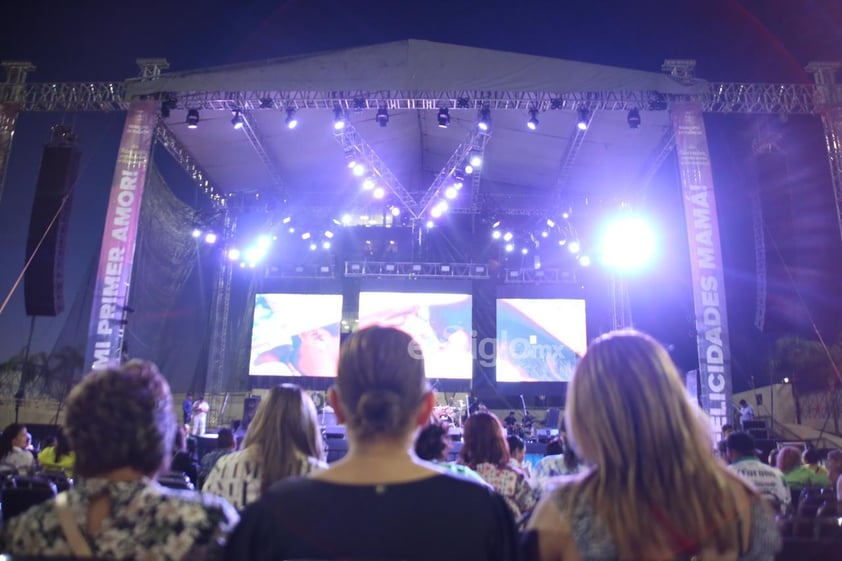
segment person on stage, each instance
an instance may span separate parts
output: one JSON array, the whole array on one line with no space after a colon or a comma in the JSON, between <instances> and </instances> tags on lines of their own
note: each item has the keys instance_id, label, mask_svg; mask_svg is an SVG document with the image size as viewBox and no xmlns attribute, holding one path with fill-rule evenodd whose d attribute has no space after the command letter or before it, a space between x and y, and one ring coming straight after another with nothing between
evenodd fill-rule
<instances>
[{"instance_id":1,"label":"person on stage","mask_svg":"<svg viewBox=\"0 0 842 561\"><path fill-rule=\"evenodd\" d=\"M182 404L183 420L183 424L185 428L189 428L191 424L193 409L193 396L191 392L188 392L185 397L185 399Z\"/></svg>"},{"instance_id":2,"label":"person on stage","mask_svg":"<svg viewBox=\"0 0 842 561\"><path fill-rule=\"evenodd\" d=\"M208 403L204 398L204 395L200 395L198 399L193 403L192 410L193 417L192 422L193 422L191 434L195 436L201 436L205 434L207 426L207 419L210 407Z\"/></svg>"},{"instance_id":3,"label":"person on stage","mask_svg":"<svg viewBox=\"0 0 842 561\"><path fill-rule=\"evenodd\" d=\"M745 423L754 419L755 413L753 407L748 404L744 398L738 402L740 406L739 411L741 427L745 430Z\"/></svg>"}]
</instances>

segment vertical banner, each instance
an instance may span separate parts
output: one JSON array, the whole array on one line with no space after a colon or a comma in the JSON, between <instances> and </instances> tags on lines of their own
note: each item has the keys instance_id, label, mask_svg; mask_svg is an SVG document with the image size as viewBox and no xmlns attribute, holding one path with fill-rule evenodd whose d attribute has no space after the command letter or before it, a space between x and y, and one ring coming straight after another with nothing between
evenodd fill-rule
<instances>
[{"instance_id":1,"label":"vertical banner","mask_svg":"<svg viewBox=\"0 0 842 561\"><path fill-rule=\"evenodd\" d=\"M713 443L722 439L721 426L729 422L732 386L723 266L717 212L708 145L701 106L693 101L671 104L671 114L675 137L681 183L690 257L699 362L699 400L702 408L709 417Z\"/></svg>"},{"instance_id":2,"label":"vertical banner","mask_svg":"<svg viewBox=\"0 0 842 561\"><path fill-rule=\"evenodd\" d=\"M157 117L158 103L143 101L132 103L129 107L119 149L117 162L112 183L98 265L86 351L86 368L101 369L118 365L122 354L124 323L131 279L141 204Z\"/></svg>"},{"instance_id":3,"label":"vertical banner","mask_svg":"<svg viewBox=\"0 0 842 561\"><path fill-rule=\"evenodd\" d=\"M12 145L17 118L21 108L20 104L16 102L5 102L0 104L0 200L2 200L4 189L5 177Z\"/></svg>"}]
</instances>

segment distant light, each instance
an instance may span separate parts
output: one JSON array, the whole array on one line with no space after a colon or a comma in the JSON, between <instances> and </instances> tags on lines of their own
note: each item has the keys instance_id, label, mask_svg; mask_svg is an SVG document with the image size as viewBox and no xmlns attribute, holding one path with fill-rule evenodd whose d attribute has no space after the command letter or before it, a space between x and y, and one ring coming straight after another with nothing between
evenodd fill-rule
<instances>
[{"instance_id":1,"label":"distant light","mask_svg":"<svg viewBox=\"0 0 842 561\"><path fill-rule=\"evenodd\" d=\"M190 129L197 129L200 118L198 109L189 109L187 113L186 120L187 127Z\"/></svg>"},{"instance_id":2,"label":"distant light","mask_svg":"<svg viewBox=\"0 0 842 561\"><path fill-rule=\"evenodd\" d=\"M199 229L193 229L191 234L193 238L199 239L198 238L202 236L202 231Z\"/></svg>"},{"instance_id":3,"label":"distant light","mask_svg":"<svg viewBox=\"0 0 842 561\"><path fill-rule=\"evenodd\" d=\"M559 240L558 243L560 246L564 246L567 242L566 238L563 238Z\"/></svg>"},{"instance_id":4,"label":"distant light","mask_svg":"<svg viewBox=\"0 0 842 561\"><path fill-rule=\"evenodd\" d=\"M546 225L551 228L555 227L556 225L556 224L553 220L548 218L546 222Z\"/></svg>"},{"instance_id":5,"label":"distant light","mask_svg":"<svg viewBox=\"0 0 842 561\"><path fill-rule=\"evenodd\" d=\"M457 189L457 190L461 190L463 188L464 184L462 180L460 179L456 179L453 184L453 187Z\"/></svg>"},{"instance_id":6,"label":"distant light","mask_svg":"<svg viewBox=\"0 0 842 561\"><path fill-rule=\"evenodd\" d=\"M449 206L448 202L445 200L440 200L435 206L441 210L442 212L446 212L448 210Z\"/></svg>"},{"instance_id":7,"label":"distant light","mask_svg":"<svg viewBox=\"0 0 842 561\"><path fill-rule=\"evenodd\" d=\"M491 113L489 107L483 106L479 111L477 126L480 130L484 132L489 130L491 122Z\"/></svg>"},{"instance_id":8,"label":"distant light","mask_svg":"<svg viewBox=\"0 0 842 561\"><path fill-rule=\"evenodd\" d=\"M510 243L507 243L505 246L505 250L506 252L510 252L514 251L514 244Z\"/></svg>"},{"instance_id":9,"label":"distant light","mask_svg":"<svg viewBox=\"0 0 842 561\"><path fill-rule=\"evenodd\" d=\"M353 170L354 166L355 168L357 164L355 157L351 156L349 156L347 163L348 168Z\"/></svg>"},{"instance_id":10,"label":"distant light","mask_svg":"<svg viewBox=\"0 0 842 561\"><path fill-rule=\"evenodd\" d=\"M529 112L530 117L527 122L527 127L533 131L537 129L539 122L537 118L538 110L533 108Z\"/></svg>"},{"instance_id":11,"label":"distant light","mask_svg":"<svg viewBox=\"0 0 842 561\"><path fill-rule=\"evenodd\" d=\"M495 221L492 225L492 229L496 229L497 228L501 225L501 221L497 220L499 221Z\"/></svg>"},{"instance_id":12,"label":"distant light","mask_svg":"<svg viewBox=\"0 0 842 561\"><path fill-rule=\"evenodd\" d=\"M311 251L315 251L317 248L318 247L316 243L310 243L309 248Z\"/></svg>"},{"instance_id":13,"label":"distant light","mask_svg":"<svg viewBox=\"0 0 842 561\"><path fill-rule=\"evenodd\" d=\"M351 215L349 214L343 214L341 218L341 221L343 225L347 226L351 224L353 219Z\"/></svg>"},{"instance_id":14,"label":"distant light","mask_svg":"<svg viewBox=\"0 0 842 561\"><path fill-rule=\"evenodd\" d=\"M790 383L790 378L788 377L784 377L783 379L783 383L786 384Z\"/></svg>"},{"instance_id":15,"label":"distant light","mask_svg":"<svg viewBox=\"0 0 842 561\"><path fill-rule=\"evenodd\" d=\"M529 252L528 248L525 247L521 249L521 253L524 255L527 255Z\"/></svg>"},{"instance_id":16,"label":"distant light","mask_svg":"<svg viewBox=\"0 0 842 561\"><path fill-rule=\"evenodd\" d=\"M394 206L390 208L391 215L395 217L400 216L401 212L400 208L396 206Z\"/></svg>"},{"instance_id":17,"label":"distant light","mask_svg":"<svg viewBox=\"0 0 842 561\"><path fill-rule=\"evenodd\" d=\"M293 108L287 108L286 113L286 117L285 121L287 126L289 130L295 129L298 125L298 120L296 116L296 110Z\"/></svg>"},{"instance_id":18,"label":"distant light","mask_svg":"<svg viewBox=\"0 0 842 561\"><path fill-rule=\"evenodd\" d=\"M293 227L289 227L288 231L290 234L295 233L295 228Z\"/></svg>"},{"instance_id":19,"label":"distant light","mask_svg":"<svg viewBox=\"0 0 842 561\"><path fill-rule=\"evenodd\" d=\"M571 253L575 254L579 252L581 247L579 242L575 240L572 240L568 245L568 249Z\"/></svg>"},{"instance_id":20,"label":"distant light","mask_svg":"<svg viewBox=\"0 0 842 561\"><path fill-rule=\"evenodd\" d=\"M428 229L432 229L435 225L434 221L430 220L429 219L426 223L426 228Z\"/></svg>"},{"instance_id":21,"label":"distant light","mask_svg":"<svg viewBox=\"0 0 842 561\"><path fill-rule=\"evenodd\" d=\"M503 236L504 241L508 242L512 240L513 238L513 234L510 232L506 232Z\"/></svg>"},{"instance_id":22,"label":"distant light","mask_svg":"<svg viewBox=\"0 0 842 561\"><path fill-rule=\"evenodd\" d=\"M588 129L588 125L590 113L588 109L583 108L578 111L577 127L580 131L584 131Z\"/></svg>"},{"instance_id":23,"label":"distant light","mask_svg":"<svg viewBox=\"0 0 842 561\"><path fill-rule=\"evenodd\" d=\"M492 238L496 240L498 240L502 237L502 233L498 230L493 230L492 233Z\"/></svg>"},{"instance_id":24,"label":"distant light","mask_svg":"<svg viewBox=\"0 0 842 561\"><path fill-rule=\"evenodd\" d=\"M451 186L445 189L445 197L449 199L455 199L458 195L458 190L453 186Z\"/></svg>"},{"instance_id":25,"label":"distant light","mask_svg":"<svg viewBox=\"0 0 842 561\"><path fill-rule=\"evenodd\" d=\"M244 256L244 260L248 263L250 267L254 267L257 263L264 259L267 253L266 250L257 246L253 246L245 250Z\"/></svg>"},{"instance_id":26,"label":"distant light","mask_svg":"<svg viewBox=\"0 0 842 561\"><path fill-rule=\"evenodd\" d=\"M443 107L439 109L437 117L438 127L441 128L447 128L450 123L449 108Z\"/></svg>"},{"instance_id":27,"label":"distant light","mask_svg":"<svg viewBox=\"0 0 842 561\"><path fill-rule=\"evenodd\" d=\"M241 253L239 249L235 248L230 248L227 253L227 256L229 260L236 261L240 259L240 257Z\"/></svg>"},{"instance_id":28,"label":"distant light","mask_svg":"<svg viewBox=\"0 0 842 561\"><path fill-rule=\"evenodd\" d=\"M375 185L376 185L374 179L368 177L362 181L362 188L365 190L370 190L374 189Z\"/></svg>"},{"instance_id":29,"label":"distant light","mask_svg":"<svg viewBox=\"0 0 842 561\"><path fill-rule=\"evenodd\" d=\"M257 240L257 246L264 249L268 249L271 245L272 240L269 235L260 235Z\"/></svg>"},{"instance_id":30,"label":"distant light","mask_svg":"<svg viewBox=\"0 0 842 561\"><path fill-rule=\"evenodd\" d=\"M570 216L568 212L564 212L563 214L562 212L562 218L566 220L567 219L569 219L569 215Z\"/></svg>"},{"instance_id":31,"label":"distant light","mask_svg":"<svg viewBox=\"0 0 842 561\"><path fill-rule=\"evenodd\" d=\"M304 240L306 240L311 238L311 233L309 232L305 232L301 235L301 239Z\"/></svg>"},{"instance_id":32,"label":"distant light","mask_svg":"<svg viewBox=\"0 0 842 561\"><path fill-rule=\"evenodd\" d=\"M352 169L353 174L358 177L364 175L366 171L366 166L361 163L355 163Z\"/></svg>"},{"instance_id":33,"label":"distant light","mask_svg":"<svg viewBox=\"0 0 842 561\"><path fill-rule=\"evenodd\" d=\"M291 221L291 217L285 217L282 221L283 224L286 224L290 222Z\"/></svg>"},{"instance_id":34,"label":"distant light","mask_svg":"<svg viewBox=\"0 0 842 561\"><path fill-rule=\"evenodd\" d=\"M375 118L380 127L386 127L390 119L388 111L385 107L378 109Z\"/></svg>"},{"instance_id":35,"label":"distant light","mask_svg":"<svg viewBox=\"0 0 842 561\"><path fill-rule=\"evenodd\" d=\"M217 234L213 233L214 232L211 232L207 233L204 239L205 243L210 244L215 244L217 240Z\"/></svg>"},{"instance_id":36,"label":"distant light","mask_svg":"<svg viewBox=\"0 0 842 561\"><path fill-rule=\"evenodd\" d=\"M433 218L437 218L441 217L443 213L442 209L437 206L436 206L431 209L430 214Z\"/></svg>"},{"instance_id":37,"label":"distant light","mask_svg":"<svg viewBox=\"0 0 842 561\"><path fill-rule=\"evenodd\" d=\"M586 267L590 266L591 262L591 261L590 257L586 255L583 255L579 257L579 263L581 266Z\"/></svg>"},{"instance_id":38,"label":"distant light","mask_svg":"<svg viewBox=\"0 0 842 561\"><path fill-rule=\"evenodd\" d=\"M372 194L375 199L383 199L385 196L385 189L382 187L377 187L373 190Z\"/></svg>"},{"instance_id":39,"label":"distant light","mask_svg":"<svg viewBox=\"0 0 842 561\"><path fill-rule=\"evenodd\" d=\"M545 230L541 232L541 237L546 238L549 236L549 233Z\"/></svg>"},{"instance_id":40,"label":"distant light","mask_svg":"<svg viewBox=\"0 0 842 561\"><path fill-rule=\"evenodd\" d=\"M233 128L237 130L242 129L244 123L244 119L240 111L241 110L233 110L233 117L231 121Z\"/></svg>"},{"instance_id":41,"label":"distant light","mask_svg":"<svg viewBox=\"0 0 842 561\"><path fill-rule=\"evenodd\" d=\"M482 161L482 155L478 152L475 151L470 154L469 159L469 164L475 168L481 167Z\"/></svg>"},{"instance_id":42,"label":"distant light","mask_svg":"<svg viewBox=\"0 0 842 561\"><path fill-rule=\"evenodd\" d=\"M322 244L322 248L325 250L329 250L331 247L331 242L329 241L324 241Z\"/></svg>"},{"instance_id":43,"label":"distant light","mask_svg":"<svg viewBox=\"0 0 842 561\"><path fill-rule=\"evenodd\" d=\"M467 163L464 167L464 172L469 175L474 173L474 167L469 163Z\"/></svg>"},{"instance_id":44,"label":"distant light","mask_svg":"<svg viewBox=\"0 0 842 561\"><path fill-rule=\"evenodd\" d=\"M346 121L343 109L338 106L334 108L334 126L333 124L335 130L341 130L345 128Z\"/></svg>"},{"instance_id":45,"label":"distant light","mask_svg":"<svg viewBox=\"0 0 842 561\"><path fill-rule=\"evenodd\" d=\"M324 232L324 236L329 239L331 239L334 237L334 233L332 232L333 231L327 230Z\"/></svg>"},{"instance_id":46,"label":"distant light","mask_svg":"<svg viewBox=\"0 0 842 561\"><path fill-rule=\"evenodd\" d=\"M613 222L606 228L602 238L602 261L606 266L627 271L638 269L647 265L655 255L655 237L649 225L640 218L629 216Z\"/></svg>"}]
</instances>

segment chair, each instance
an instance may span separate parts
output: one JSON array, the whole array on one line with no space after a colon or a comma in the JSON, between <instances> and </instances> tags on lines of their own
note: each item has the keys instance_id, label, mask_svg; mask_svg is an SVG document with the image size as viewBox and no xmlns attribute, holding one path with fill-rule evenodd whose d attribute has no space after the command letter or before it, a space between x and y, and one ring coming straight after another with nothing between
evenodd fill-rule
<instances>
[{"instance_id":1,"label":"chair","mask_svg":"<svg viewBox=\"0 0 842 561\"><path fill-rule=\"evenodd\" d=\"M37 477L19 476L7 481L6 485L0 491L0 501L2 501L2 517L4 522L24 512L32 507L55 497L57 493L56 485L48 479Z\"/></svg>"},{"instance_id":2,"label":"chair","mask_svg":"<svg viewBox=\"0 0 842 561\"><path fill-rule=\"evenodd\" d=\"M56 471L45 471L37 474L40 477L46 478L55 484L59 493L74 488L74 480L66 475L64 472Z\"/></svg>"},{"instance_id":3,"label":"chair","mask_svg":"<svg viewBox=\"0 0 842 561\"><path fill-rule=\"evenodd\" d=\"M165 487L180 490L188 490L192 491L196 489L186 474L182 472L166 472L158 477L158 483Z\"/></svg>"}]
</instances>

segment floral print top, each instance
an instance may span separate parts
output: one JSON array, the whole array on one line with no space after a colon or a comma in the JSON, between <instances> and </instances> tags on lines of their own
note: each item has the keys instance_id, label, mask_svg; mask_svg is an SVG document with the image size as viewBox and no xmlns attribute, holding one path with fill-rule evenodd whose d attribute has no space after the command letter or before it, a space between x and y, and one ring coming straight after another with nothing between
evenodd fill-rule
<instances>
[{"instance_id":1,"label":"floral print top","mask_svg":"<svg viewBox=\"0 0 842 561\"><path fill-rule=\"evenodd\" d=\"M238 513L222 499L193 492L167 489L148 479L125 482L117 482L92 478L80 481L76 488L68 491L68 505L95 557L117 560L159 561L200 560L217 557L227 535L239 521ZM36 506L9 521L2 535L1 551L24 556L71 556L72 552L60 524L55 508L55 501L51 500ZM111 504L110 516L103 521L98 531L92 534L87 532L87 510L92 499L106 493L110 496Z\"/></svg>"},{"instance_id":2,"label":"floral print top","mask_svg":"<svg viewBox=\"0 0 842 561\"><path fill-rule=\"evenodd\" d=\"M522 472L510 466L501 467L490 463L480 463L473 469L503 497L512 511L516 522L522 515L531 512L537 501L530 483Z\"/></svg>"}]
</instances>

